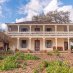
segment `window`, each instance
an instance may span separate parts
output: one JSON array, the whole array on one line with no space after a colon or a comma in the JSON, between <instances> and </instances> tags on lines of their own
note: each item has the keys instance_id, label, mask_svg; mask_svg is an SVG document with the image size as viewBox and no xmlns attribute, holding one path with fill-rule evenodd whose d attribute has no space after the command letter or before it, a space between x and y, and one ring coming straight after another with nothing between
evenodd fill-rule
<instances>
[{"instance_id":1,"label":"window","mask_svg":"<svg viewBox=\"0 0 73 73\"><path fill-rule=\"evenodd\" d=\"M46 31L52 31L52 28L46 28Z\"/></svg>"},{"instance_id":2,"label":"window","mask_svg":"<svg viewBox=\"0 0 73 73\"><path fill-rule=\"evenodd\" d=\"M35 28L35 31L40 31L40 28Z\"/></svg>"},{"instance_id":3,"label":"window","mask_svg":"<svg viewBox=\"0 0 73 73\"><path fill-rule=\"evenodd\" d=\"M28 31L28 28L21 28L21 31L25 31L24 32Z\"/></svg>"},{"instance_id":4,"label":"window","mask_svg":"<svg viewBox=\"0 0 73 73\"><path fill-rule=\"evenodd\" d=\"M52 46L52 41L50 40L46 40L46 48L51 48Z\"/></svg>"},{"instance_id":5,"label":"window","mask_svg":"<svg viewBox=\"0 0 73 73\"><path fill-rule=\"evenodd\" d=\"M27 46L27 40L22 40L21 42L21 46L22 48L26 48Z\"/></svg>"}]
</instances>

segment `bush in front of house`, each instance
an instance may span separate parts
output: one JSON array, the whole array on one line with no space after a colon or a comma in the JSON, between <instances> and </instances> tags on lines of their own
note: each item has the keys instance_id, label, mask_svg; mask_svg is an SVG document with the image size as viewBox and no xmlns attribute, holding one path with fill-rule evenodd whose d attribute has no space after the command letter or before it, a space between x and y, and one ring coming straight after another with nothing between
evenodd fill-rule
<instances>
[{"instance_id":1,"label":"bush in front of house","mask_svg":"<svg viewBox=\"0 0 73 73\"><path fill-rule=\"evenodd\" d=\"M69 73L69 71L70 67L65 63L61 61L53 61L55 62L50 62L48 63L48 67L46 69L46 73Z\"/></svg>"},{"instance_id":2,"label":"bush in front of house","mask_svg":"<svg viewBox=\"0 0 73 73\"><path fill-rule=\"evenodd\" d=\"M50 62L44 61L35 69L34 68L34 73L42 73L44 69L45 71L45 73L73 73L73 67L70 67L68 63L64 61L54 61Z\"/></svg>"},{"instance_id":3,"label":"bush in front of house","mask_svg":"<svg viewBox=\"0 0 73 73\"><path fill-rule=\"evenodd\" d=\"M3 60L0 64L0 71L3 70L8 70L13 69L18 67L18 65L17 60L15 56L9 56Z\"/></svg>"},{"instance_id":4,"label":"bush in front of house","mask_svg":"<svg viewBox=\"0 0 73 73\"><path fill-rule=\"evenodd\" d=\"M27 60L38 60L39 58L38 57L31 54L25 54L21 52L16 53L15 55L7 56L7 57L3 59L2 57L0 58L4 60L1 61L0 66L0 71L7 70L9 70L20 67L24 69L25 69L27 64L26 61Z\"/></svg>"},{"instance_id":5,"label":"bush in front of house","mask_svg":"<svg viewBox=\"0 0 73 73\"><path fill-rule=\"evenodd\" d=\"M47 53L47 55L52 56L53 54L53 52L51 51Z\"/></svg>"},{"instance_id":6,"label":"bush in front of house","mask_svg":"<svg viewBox=\"0 0 73 73\"><path fill-rule=\"evenodd\" d=\"M46 61L42 61L39 65L38 67L33 70L33 73L42 73L43 70L48 67L48 62Z\"/></svg>"},{"instance_id":7,"label":"bush in front of house","mask_svg":"<svg viewBox=\"0 0 73 73\"><path fill-rule=\"evenodd\" d=\"M60 56L60 52L57 50L55 50L54 53L56 56Z\"/></svg>"},{"instance_id":8,"label":"bush in front of house","mask_svg":"<svg viewBox=\"0 0 73 73\"><path fill-rule=\"evenodd\" d=\"M14 55L16 56L18 60L36 60L40 59L40 58L34 55L28 53L26 54L22 52L18 52Z\"/></svg>"},{"instance_id":9,"label":"bush in front of house","mask_svg":"<svg viewBox=\"0 0 73 73\"><path fill-rule=\"evenodd\" d=\"M25 60L36 60L40 59L40 58L31 54L25 54L24 57Z\"/></svg>"}]
</instances>

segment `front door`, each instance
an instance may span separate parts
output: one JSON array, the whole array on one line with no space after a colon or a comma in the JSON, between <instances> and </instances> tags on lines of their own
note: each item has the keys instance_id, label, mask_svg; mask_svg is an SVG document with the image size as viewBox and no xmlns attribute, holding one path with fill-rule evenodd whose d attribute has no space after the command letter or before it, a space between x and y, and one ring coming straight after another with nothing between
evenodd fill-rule
<instances>
[{"instance_id":1,"label":"front door","mask_svg":"<svg viewBox=\"0 0 73 73\"><path fill-rule=\"evenodd\" d=\"M35 40L35 51L39 51L40 49L40 40Z\"/></svg>"},{"instance_id":2,"label":"front door","mask_svg":"<svg viewBox=\"0 0 73 73\"><path fill-rule=\"evenodd\" d=\"M68 50L68 42L64 42L64 49L65 51Z\"/></svg>"}]
</instances>

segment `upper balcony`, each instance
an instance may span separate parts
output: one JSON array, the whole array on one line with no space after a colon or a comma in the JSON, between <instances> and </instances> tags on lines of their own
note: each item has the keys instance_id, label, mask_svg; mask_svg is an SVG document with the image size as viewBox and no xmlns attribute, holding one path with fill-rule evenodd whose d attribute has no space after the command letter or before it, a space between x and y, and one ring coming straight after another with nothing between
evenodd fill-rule
<instances>
[{"instance_id":1,"label":"upper balcony","mask_svg":"<svg viewBox=\"0 0 73 73\"><path fill-rule=\"evenodd\" d=\"M21 36L19 37L23 36L21 37L27 36L25 37L29 36L27 37L32 36L39 36L44 37L42 36L51 37L66 37L70 36L73 37L73 25L19 25L21 26L17 25L10 25L8 26L8 30L7 34L13 37L16 37Z\"/></svg>"}]
</instances>

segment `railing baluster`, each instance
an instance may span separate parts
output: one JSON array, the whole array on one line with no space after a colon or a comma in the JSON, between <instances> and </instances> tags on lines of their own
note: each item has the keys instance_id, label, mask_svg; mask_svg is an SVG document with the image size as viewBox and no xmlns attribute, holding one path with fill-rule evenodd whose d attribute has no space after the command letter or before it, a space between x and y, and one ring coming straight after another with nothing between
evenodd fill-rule
<instances>
[{"instance_id":1,"label":"railing baluster","mask_svg":"<svg viewBox=\"0 0 73 73\"><path fill-rule=\"evenodd\" d=\"M13 36L20 36L18 35L23 36L23 35L26 36L44 36L42 35L47 36L73 36L73 32L68 32L70 33L66 32L63 32L59 31L55 33L56 32L46 32L46 30L43 34L43 31L39 32L35 32L33 31L31 32L8 32L8 35Z\"/></svg>"}]
</instances>

